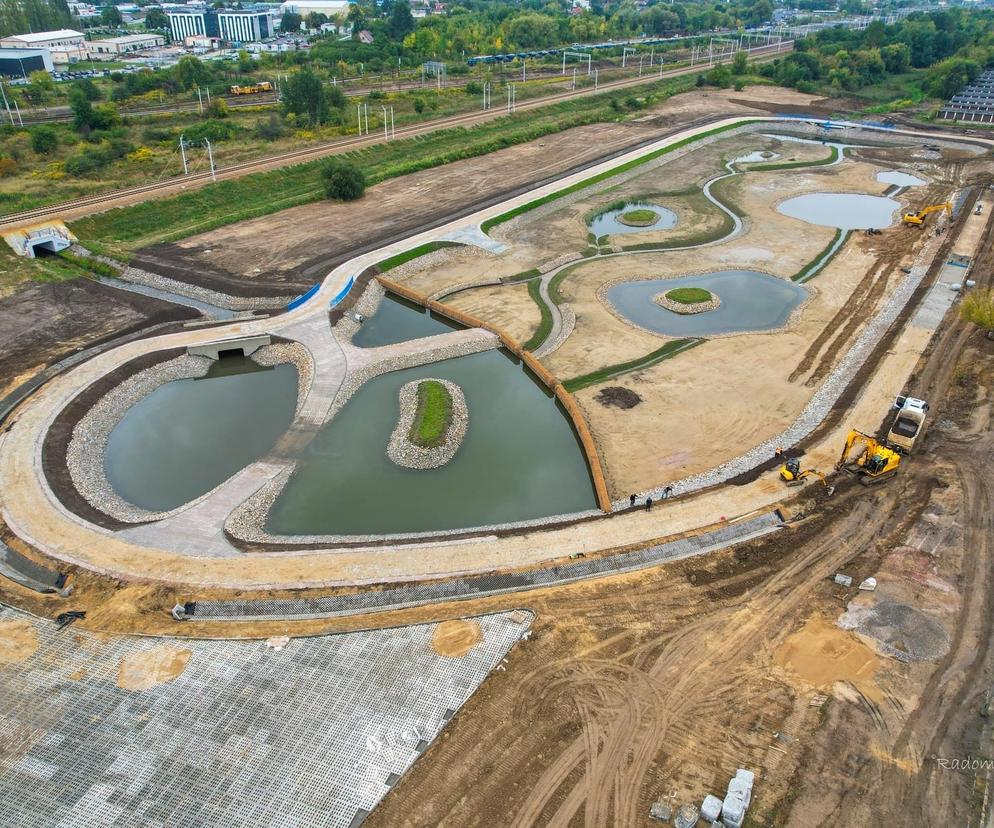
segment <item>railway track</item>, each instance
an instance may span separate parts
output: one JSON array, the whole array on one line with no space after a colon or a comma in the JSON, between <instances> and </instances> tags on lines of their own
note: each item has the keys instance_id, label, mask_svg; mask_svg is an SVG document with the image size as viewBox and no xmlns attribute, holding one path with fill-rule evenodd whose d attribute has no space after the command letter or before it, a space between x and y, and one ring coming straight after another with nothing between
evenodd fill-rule
<instances>
[{"instance_id":1,"label":"railway track","mask_svg":"<svg viewBox=\"0 0 994 828\"><path fill-rule=\"evenodd\" d=\"M256 172L303 163L350 150L377 144L384 140L380 135L344 138L331 142L217 168L213 172L205 171L172 177L148 184L106 192L15 213L0 215L0 229L6 231L43 220L64 217L72 211L73 218L138 201L174 190L195 188L217 180L225 180ZM682 68L650 76L646 75L602 83L597 86L547 95L517 104L514 111L526 111L562 101L645 84L664 78L675 77L701 71L702 66ZM444 129L473 125L499 117L506 112L503 108L484 111L476 111L396 128L393 138L413 137ZM778 46L756 48L751 53L754 59L767 60L793 48L791 42Z\"/></svg>"}]
</instances>

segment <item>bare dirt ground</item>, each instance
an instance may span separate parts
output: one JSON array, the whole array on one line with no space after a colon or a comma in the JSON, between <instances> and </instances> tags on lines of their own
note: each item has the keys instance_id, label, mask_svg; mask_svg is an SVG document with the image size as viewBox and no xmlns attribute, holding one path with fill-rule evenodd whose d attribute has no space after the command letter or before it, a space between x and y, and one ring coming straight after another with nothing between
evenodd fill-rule
<instances>
[{"instance_id":1,"label":"bare dirt ground","mask_svg":"<svg viewBox=\"0 0 994 828\"><path fill-rule=\"evenodd\" d=\"M79 279L67 282L27 284L0 301L0 396L18 385L43 367L104 339L164 322L199 317L196 311L152 298L111 288L86 279Z\"/></svg>"},{"instance_id":2,"label":"bare dirt ground","mask_svg":"<svg viewBox=\"0 0 994 828\"><path fill-rule=\"evenodd\" d=\"M919 825L975 824L986 786L985 773L945 771L935 759L981 755L982 707L990 684L992 436L976 425L989 419L994 345L959 325L935 349L914 390L934 402L935 423L925 446L890 484L871 490L846 481L830 500L813 488L800 506L808 517L769 540L659 570L525 596L517 602L539 613L531 638L511 652L506 672L495 673L369 819L367 825L635 826L652 824L647 814L652 801L699 803L707 792L721 794L736 768L745 766L758 774L751 815L757 825L883 825L898 818ZM851 601L877 600L830 582L836 571L880 579L881 600L899 598L949 632L946 654L908 664L881 652L873 638L838 629L836 621ZM910 645L915 631L899 630Z\"/></svg>"},{"instance_id":3,"label":"bare dirt ground","mask_svg":"<svg viewBox=\"0 0 994 828\"><path fill-rule=\"evenodd\" d=\"M306 205L195 236L175 244L158 245L139 251L133 262L163 275L239 295L268 295L267 291L284 290L289 293L307 288L337 264L370 247L382 245L427 226L433 226L538 183L662 135L695 120L720 115L756 112L755 107L738 102L774 99L765 87L754 87L751 94L729 92L691 92L668 99L636 120L576 128L491 154L390 180L371 188L360 202L346 205L324 202ZM812 97L778 89L800 105Z\"/></svg>"},{"instance_id":4,"label":"bare dirt ground","mask_svg":"<svg viewBox=\"0 0 994 828\"><path fill-rule=\"evenodd\" d=\"M517 340L523 342L530 338L539 324L541 314L538 307L528 294L528 285L522 284L503 287L482 287L463 291L447 299L446 304L473 315L485 314L487 320L499 326Z\"/></svg>"}]
</instances>

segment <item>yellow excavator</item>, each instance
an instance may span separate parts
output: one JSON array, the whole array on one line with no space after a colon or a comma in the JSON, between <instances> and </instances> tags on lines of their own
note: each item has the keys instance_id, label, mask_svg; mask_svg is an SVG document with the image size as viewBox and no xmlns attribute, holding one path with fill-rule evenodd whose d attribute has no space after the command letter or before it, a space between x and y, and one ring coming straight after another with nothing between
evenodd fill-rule
<instances>
[{"instance_id":1,"label":"yellow excavator","mask_svg":"<svg viewBox=\"0 0 994 828\"><path fill-rule=\"evenodd\" d=\"M827 482L826 475L815 469L809 469L801 470L799 458L789 458L780 470L780 478L785 482L788 487L793 487L802 485L807 477L812 476L819 478L823 486L828 486Z\"/></svg>"},{"instance_id":2,"label":"yellow excavator","mask_svg":"<svg viewBox=\"0 0 994 828\"><path fill-rule=\"evenodd\" d=\"M839 460L836 464L836 470L844 470L859 476L861 484L866 485L881 482L892 477L897 473L901 460L900 454L884 445L871 436L856 430L850 430ZM863 447L853 459L849 459L857 443Z\"/></svg>"},{"instance_id":3,"label":"yellow excavator","mask_svg":"<svg viewBox=\"0 0 994 828\"><path fill-rule=\"evenodd\" d=\"M921 227L925 224L925 220L928 215L934 212L946 211L951 217L952 213L952 203L945 203L927 206L920 210L914 212L910 212L903 215L903 221L905 225Z\"/></svg>"}]
</instances>

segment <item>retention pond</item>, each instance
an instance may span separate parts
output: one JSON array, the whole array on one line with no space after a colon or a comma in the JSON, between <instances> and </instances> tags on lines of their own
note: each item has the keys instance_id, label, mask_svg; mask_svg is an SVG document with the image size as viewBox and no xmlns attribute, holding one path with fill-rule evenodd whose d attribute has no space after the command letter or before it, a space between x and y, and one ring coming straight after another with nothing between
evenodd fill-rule
<instances>
[{"instance_id":1,"label":"retention pond","mask_svg":"<svg viewBox=\"0 0 994 828\"><path fill-rule=\"evenodd\" d=\"M232 356L217 361L205 377L167 382L129 409L110 434L105 453L105 475L116 492L129 503L154 511L168 511L198 498L266 453L290 425L296 406L298 381L297 369L288 364L265 368L242 356Z\"/></svg>"},{"instance_id":2,"label":"retention pond","mask_svg":"<svg viewBox=\"0 0 994 828\"><path fill-rule=\"evenodd\" d=\"M755 271L731 270L707 274L670 279L642 280L618 283L607 289L605 297L618 313L640 327L672 337L699 337L774 329L785 324L793 311L807 297L807 290L792 282ZM688 287L702 288L717 296L721 303L717 309L687 316L668 310L654 301L656 296L674 289Z\"/></svg>"},{"instance_id":3,"label":"retention pond","mask_svg":"<svg viewBox=\"0 0 994 828\"><path fill-rule=\"evenodd\" d=\"M626 234L651 231L672 229L677 223L677 217L676 213L660 205L652 203L634 201L628 203L617 209L610 210L597 216L588 223L590 232L597 236ZM656 220L651 223L627 223L623 220L624 214L646 211L656 214Z\"/></svg>"},{"instance_id":4,"label":"retention pond","mask_svg":"<svg viewBox=\"0 0 994 828\"><path fill-rule=\"evenodd\" d=\"M388 294L381 301L375 313L363 322L351 341L358 347L378 347L450 332L460 329L459 325L399 297Z\"/></svg>"},{"instance_id":5,"label":"retention pond","mask_svg":"<svg viewBox=\"0 0 994 828\"><path fill-rule=\"evenodd\" d=\"M278 535L379 535L451 530L528 520L597 508L585 456L568 419L558 402L526 370L503 351L495 350L382 375L365 384L314 440L270 512L266 529ZM468 433L454 458L445 465L433 470L413 470L396 465L386 457L387 444L398 419L398 393L405 383L428 376L450 380L463 389L469 411Z\"/></svg>"},{"instance_id":6,"label":"retention pond","mask_svg":"<svg viewBox=\"0 0 994 828\"><path fill-rule=\"evenodd\" d=\"M776 208L781 214L817 225L848 230L888 227L892 222L894 213L901 206L896 200L880 196L849 193L812 193L787 199Z\"/></svg>"}]
</instances>

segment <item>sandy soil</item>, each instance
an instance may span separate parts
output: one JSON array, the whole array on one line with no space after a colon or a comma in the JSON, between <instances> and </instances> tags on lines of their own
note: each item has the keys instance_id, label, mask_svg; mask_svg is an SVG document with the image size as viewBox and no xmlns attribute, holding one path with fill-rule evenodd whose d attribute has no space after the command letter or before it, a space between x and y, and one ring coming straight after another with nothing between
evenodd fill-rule
<instances>
[{"instance_id":1,"label":"sandy soil","mask_svg":"<svg viewBox=\"0 0 994 828\"><path fill-rule=\"evenodd\" d=\"M461 658L471 651L473 647L482 641L482 631L478 622L472 619L456 619L441 623L435 629L432 636L431 646L434 652L447 657Z\"/></svg>"},{"instance_id":2,"label":"sandy soil","mask_svg":"<svg viewBox=\"0 0 994 828\"><path fill-rule=\"evenodd\" d=\"M120 660L117 681L118 688L134 691L145 690L174 680L183 673L192 655L191 650L170 645L160 645L148 650L133 653Z\"/></svg>"},{"instance_id":3,"label":"sandy soil","mask_svg":"<svg viewBox=\"0 0 994 828\"><path fill-rule=\"evenodd\" d=\"M0 300L0 396L18 385L44 366L103 339L167 321L200 317L196 311L151 298L110 288L86 279L65 282L28 284Z\"/></svg>"},{"instance_id":4,"label":"sandy soil","mask_svg":"<svg viewBox=\"0 0 994 828\"><path fill-rule=\"evenodd\" d=\"M458 293L446 299L446 303L462 311L478 316L485 314L484 318L500 327L520 342L527 341L535 331L541 319L541 314L538 307L528 294L528 286L524 284L501 287L497 286L476 288Z\"/></svg>"},{"instance_id":5,"label":"sandy soil","mask_svg":"<svg viewBox=\"0 0 994 828\"><path fill-rule=\"evenodd\" d=\"M39 644L37 633L32 625L26 620L15 619L0 621L0 664L14 664L23 662L30 658L38 648Z\"/></svg>"}]
</instances>

